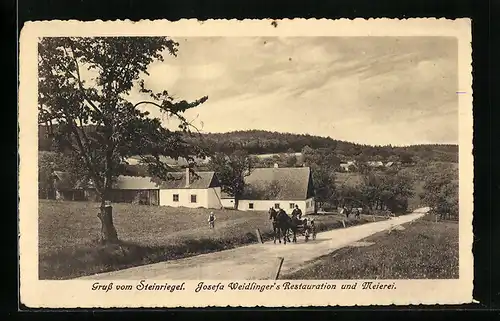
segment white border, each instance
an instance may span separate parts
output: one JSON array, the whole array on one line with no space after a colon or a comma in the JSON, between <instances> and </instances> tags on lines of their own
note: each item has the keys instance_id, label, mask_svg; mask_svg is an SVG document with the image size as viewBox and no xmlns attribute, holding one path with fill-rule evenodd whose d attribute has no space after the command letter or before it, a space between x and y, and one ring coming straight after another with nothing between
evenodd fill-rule
<instances>
[{"instance_id":1,"label":"white border","mask_svg":"<svg viewBox=\"0 0 500 321\"><path fill-rule=\"evenodd\" d=\"M20 172L19 176L20 279L21 302L30 307L70 308L81 307L193 307L220 306L276 306L295 307L302 306L420 304L456 304L472 302L473 277L472 234L473 188L473 169L472 142L473 136L471 54L471 24L469 19L448 20L444 19L419 19L397 20L389 19L319 20L293 19L277 20L278 26L273 28L270 20L211 20L200 22L192 19L175 22L163 21L144 21L136 22L124 21L104 22L54 21L26 23L21 32L20 49L19 136ZM186 281L187 292L113 292L103 293L90 290L93 281L38 281L38 247L37 156L37 43L39 37L56 36L152 36L156 35L209 37L214 36L236 37L249 36L450 36L458 38L459 62L459 82L457 90L466 93L459 96L459 116L460 240L460 278L456 280L396 280L397 289L389 291L347 291L343 290L327 291L309 291L263 292L226 291L197 293L193 291L198 281ZM323 281L303 281L303 283L318 283ZM330 283L341 284L341 279Z\"/></svg>"}]
</instances>

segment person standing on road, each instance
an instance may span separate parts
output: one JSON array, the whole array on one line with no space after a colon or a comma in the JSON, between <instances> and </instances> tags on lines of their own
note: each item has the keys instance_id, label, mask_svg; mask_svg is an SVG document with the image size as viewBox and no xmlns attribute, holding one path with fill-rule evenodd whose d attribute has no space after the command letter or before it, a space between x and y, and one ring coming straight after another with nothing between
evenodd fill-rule
<instances>
[{"instance_id":1,"label":"person standing on road","mask_svg":"<svg viewBox=\"0 0 500 321\"><path fill-rule=\"evenodd\" d=\"M215 220L216 220L215 216L213 212L211 212L208 219L209 224L210 228L214 229L212 228L214 228Z\"/></svg>"}]
</instances>

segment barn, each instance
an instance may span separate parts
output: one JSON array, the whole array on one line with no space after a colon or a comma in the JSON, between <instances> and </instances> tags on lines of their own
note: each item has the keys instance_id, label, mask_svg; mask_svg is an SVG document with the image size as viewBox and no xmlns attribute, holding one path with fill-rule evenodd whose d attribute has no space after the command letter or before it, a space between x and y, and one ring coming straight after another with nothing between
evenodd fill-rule
<instances>
[{"instance_id":1,"label":"barn","mask_svg":"<svg viewBox=\"0 0 500 321\"><path fill-rule=\"evenodd\" d=\"M157 184L152 181L150 177L122 176L124 175L118 177L113 187L112 194L112 202L119 203L133 203L145 205L159 205L159 192Z\"/></svg>"},{"instance_id":2,"label":"barn","mask_svg":"<svg viewBox=\"0 0 500 321\"><path fill-rule=\"evenodd\" d=\"M54 198L58 200L67 200L76 201L83 200L85 197L84 191L75 187L72 183L70 176L67 172L59 171L53 171L51 176L54 195L50 195L49 198Z\"/></svg>"},{"instance_id":3,"label":"barn","mask_svg":"<svg viewBox=\"0 0 500 321\"><path fill-rule=\"evenodd\" d=\"M245 179L245 191L238 204L238 209L245 211L265 211L272 207L276 209L281 208L289 213L297 204L304 214L310 214L315 212L314 190L312 180L312 175L309 167L280 168L275 167L273 168L255 168Z\"/></svg>"}]
</instances>

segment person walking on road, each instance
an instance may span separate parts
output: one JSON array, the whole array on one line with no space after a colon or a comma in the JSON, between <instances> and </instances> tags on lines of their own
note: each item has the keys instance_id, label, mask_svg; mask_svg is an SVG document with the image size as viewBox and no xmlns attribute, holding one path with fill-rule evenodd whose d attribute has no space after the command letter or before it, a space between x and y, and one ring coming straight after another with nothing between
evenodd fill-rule
<instances>
[{"instance_id":1,"label":"person walking on road","mask_svg":"<svg viewBox=\"0 0 500 321\"><path fill-rule=\"evenodd\" d=\"M209 224L210 228L214 229L212 228L214 228L215 220L216 220L215 216L213 212L211 212L208 219Z\"/></svg>"}]
</instances>

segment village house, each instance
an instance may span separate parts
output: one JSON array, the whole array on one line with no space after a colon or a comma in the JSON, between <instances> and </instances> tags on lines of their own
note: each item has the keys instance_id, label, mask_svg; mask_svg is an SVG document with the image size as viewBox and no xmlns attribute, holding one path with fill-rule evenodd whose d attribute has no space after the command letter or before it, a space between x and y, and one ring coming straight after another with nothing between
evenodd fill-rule
<instances>
[{"instance_id":1,"label":"village house","mask_svg":"<svg viewBox=\"0 0 500 321\"><path fill-rule=\"evenodd\" d=\"M53 171L51 177L52 188L51 188L48 196L49 200L53 198L57 200L68 200L77 201L85 199L85 194L83 190L77 187L72 184L69 174L65 172L61 171Z\"/></svg>"},{"instance_id":2,"label":"village house","mask_svg":"<svg viewBox=\"0 0 500 321\"><path fill-rule=\"evenodd\" d=\"M171 173L174 179L170 180L162 181L159 186L159 190L160 206L186 207L195 208L201 207L206 208L222 208L221 193L220 183L215 172L196 172L197 177L193 177L188 168L183 172L179 172Z\"/></svg>"},{"instance_id":3,"label":"village house","mask_svg":"<svg viewBox=\"0 0 500 321\"><path fill-rule=\"evenodd\" d=\"M368 161L366 164L371 167L377 168L384 167L384 165L382 161Z\"/></svg>"},{"instance_id":4,"label":"village house","mask_svg":"<svg viewBox=\"0 0 500 321\"><path fill-rule=\"evenodd\" d=\"M289 214L297 204L304 214L310 214L315 212L314 190L313 188L311 171L309 167L281 168L275 167L273 168L255 168L249 175L245 177L245 192L238 203L238 209L244 211L266 211L271 207L277 209L282 208Z\"/></svg>"},{"instance_id":5,"label":"village house","mask_svg":"<svg viewBox=\"0 0 500 321\"><path fill-rule=\"evenodd\" d=\"M341 171L347 172L351 171L356 168L356 162L354 161L348 161L346 162L341 162L339 166Z\"/></svg>"},{"instance_id":6,"label":"village house","mask_svg":"<svg viewBox=\"0 0 500 321\"><path fill-rule=\"evenodd\" d=\"M214 172L197 172L196 177L186 168L185 172L175 172L171 173L172 178L158 183L154 181L149 177L123 176L119 176L113 186L111 197L111 201L117 203L134 203L148 205L170 206L174 207L207 208L222 208L220 182ZM59 189L56 189L56 195L62 195L58 199L73 200L82 200L97 201L97 196L95 190L92 186L82 187L79 186L73 187L66 184L59 184Z\"/></svg>"}]
</instances>

